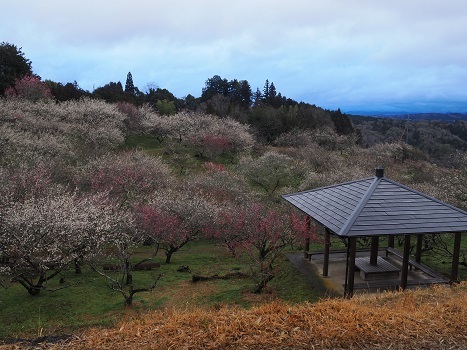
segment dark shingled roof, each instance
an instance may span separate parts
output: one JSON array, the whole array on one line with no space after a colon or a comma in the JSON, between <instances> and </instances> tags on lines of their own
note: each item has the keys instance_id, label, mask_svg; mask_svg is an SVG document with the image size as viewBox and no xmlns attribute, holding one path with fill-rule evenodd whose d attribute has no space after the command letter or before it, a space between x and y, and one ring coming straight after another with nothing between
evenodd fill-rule
<instances>
[{"instance_id":1,"label":"dark shingled roof","mask_svg":"<svg viewBox=\"0 0 467 350\"><path fill-rule=\"evenodd\" d=\"M283 198L340 236L369 236L450 232L462 232L467 231L467 212L400 184L378 175L376 177L359 180L283 196Z\"/></svg>"}]
</instances>

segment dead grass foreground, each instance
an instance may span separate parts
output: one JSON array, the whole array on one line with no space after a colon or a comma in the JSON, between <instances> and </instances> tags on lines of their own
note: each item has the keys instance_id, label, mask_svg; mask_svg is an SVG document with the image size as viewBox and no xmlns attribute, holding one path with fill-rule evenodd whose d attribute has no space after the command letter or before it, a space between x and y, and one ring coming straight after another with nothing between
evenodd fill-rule
<instances>
[{"instance_id":1,"label":"dead grass foreground","mask_svg":"<svg viewBox=\"0 0 467 350\"><path fill-rule=\"evenodd\" d=\"M439 349L467 349L467 282L453 287L436 287L420 290L357 296L351 300L339 299L329 299L313 304L288 305L280 302L273 302L247 310L234 307L221 307L216 310L197 309L184 311L176 310L154 311L135 319L123 321L119 326L112 329L89 329L59 344L35 344L35 348L62 349L264 349ZM18 343L15 348L22 348Z\"/></svg>"}]
</instances>

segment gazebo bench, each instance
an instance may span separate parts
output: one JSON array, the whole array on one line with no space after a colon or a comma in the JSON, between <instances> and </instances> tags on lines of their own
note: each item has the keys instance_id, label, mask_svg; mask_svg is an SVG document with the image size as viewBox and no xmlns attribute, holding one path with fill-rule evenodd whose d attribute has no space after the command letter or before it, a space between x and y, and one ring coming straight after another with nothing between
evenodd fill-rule
<instances>
[{"instance_id":1,"label":"gazebo bench","mask_svg":"<svg viewBox=\"0 0 467 350\"><path fill-rule=\"evenodd\" d=\"M432 277L434 277L439 280L446 280L446 278L427 266L421 263L416 262L416 261L409 257L409 261L408 262L410 270L414 267L419 270L427 274ZM400 251L396 249L391 247L387 247L386 250L386 256L388 256L388 254L392 254L400 258L401 259L403 259L403 253Z\"/></svg>"}]
</instances>

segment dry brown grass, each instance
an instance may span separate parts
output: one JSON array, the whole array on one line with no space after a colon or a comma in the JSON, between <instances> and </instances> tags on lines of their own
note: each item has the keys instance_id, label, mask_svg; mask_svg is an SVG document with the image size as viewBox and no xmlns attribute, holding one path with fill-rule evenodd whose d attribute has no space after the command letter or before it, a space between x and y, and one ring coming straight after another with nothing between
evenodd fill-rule
<instances>
[{"instance_id":1,"label":"dry brown grass","mask_svg":"<svg viewBox=\"0 0 467 350\"><path fill-rule=\"evenodd\" d=\"M75 335L64 343L43 345L37 348L64 349L264 349L454 349L467 349L467 282L454 287L436 287L429 289L396 293L372 294L355 297L351 300L339 299L329 299L313 304L290 305L280 302L273 302L247 310L242 308L222 307L215 309L176 310L154 311L134 319L122 321L119 326L111 329L91 329Z\"/></svg>"}]
</instances>

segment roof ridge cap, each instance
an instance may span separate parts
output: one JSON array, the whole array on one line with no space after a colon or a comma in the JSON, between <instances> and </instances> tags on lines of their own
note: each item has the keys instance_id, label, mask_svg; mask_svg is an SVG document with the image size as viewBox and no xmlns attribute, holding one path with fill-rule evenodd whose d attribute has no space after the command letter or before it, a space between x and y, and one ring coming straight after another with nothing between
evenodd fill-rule
<instances>
[{"instance_id":1,"label":"roof ridge cap","mask_svg":"<svg viewBox=\"0 0 467 350\"><path fill-rule=\"evenodd\" d=\"M374 181L370 185L368 189L359 202L356 206L355 209L344 224L338 234L340 236L347 236L350 229L353 225L365 206L379 184L385 177L374 177Z\"/></svg>"}]
</instances>

